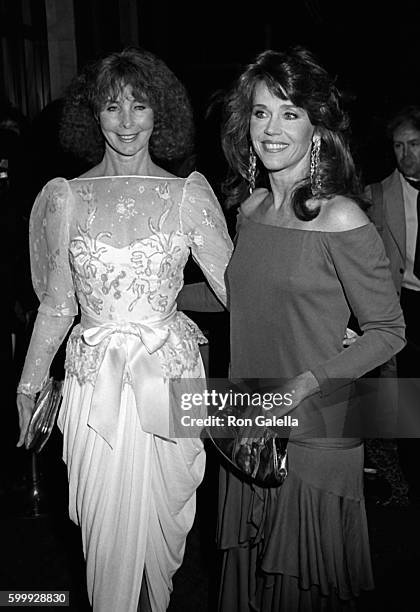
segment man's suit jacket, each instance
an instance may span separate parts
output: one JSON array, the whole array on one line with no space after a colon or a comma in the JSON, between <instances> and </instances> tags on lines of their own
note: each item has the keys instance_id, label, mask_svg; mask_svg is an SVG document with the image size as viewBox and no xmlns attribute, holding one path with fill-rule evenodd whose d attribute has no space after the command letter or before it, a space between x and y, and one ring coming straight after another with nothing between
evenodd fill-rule
<instances>
[{"instance_id":1,"label":"man's suit jacket","mask_svg":"<svg viewBox=\"0 0 420 612\"><path fill-rule=\"evenodd\" d=\"M399 296L400 293L403 276L405 270L406 248L406 234L405 211L402 186L400 180L400 175L397 169L380 183L382 187L382 202L372 197L372 188L370 184L366 189L366 193L373 203L368 213L372 221L376 226L383 240L387 256L390 261L391 274Z\"/></svg>"}]
</instances>

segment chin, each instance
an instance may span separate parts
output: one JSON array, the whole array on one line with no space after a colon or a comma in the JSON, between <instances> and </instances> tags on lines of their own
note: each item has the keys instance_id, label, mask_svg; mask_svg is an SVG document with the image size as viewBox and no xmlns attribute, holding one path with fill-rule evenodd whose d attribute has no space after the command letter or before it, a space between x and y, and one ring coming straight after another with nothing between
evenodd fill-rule
<instances>
[{"instance_id":1,"label":"chin","mask_svg":"<svg viewBox=\"0 0 420 612\"><path fill-rule=\"evenodd\" d=\"M416 177L420 178L420 171L417 167L409 166L401 166L400 170L403 175L414 178Z\"/></svg>"},{"instance_id":2,"label":"chin","mask_svg":"<svg viewBox=\"0 0 420 612\"><path fill-rule=\"evenodd\" d=\"M266 170L271 173L281 172L282 171L287 169L290 165L291 164L284 163L280 164L280 163L268 163L264 165Z\"/></svg>"},{"instance_id":3,"label":"chin","mask_svg":"<svg viewBox=\"0 0 420 612\"><path fill-rule=\"evenodd\" d=\"M119 155L123 157L130 157L134 156L138 153L138 149L123 149L119 147L114 147L114 149L118 155Z\"/></svg>"}]
</instances>

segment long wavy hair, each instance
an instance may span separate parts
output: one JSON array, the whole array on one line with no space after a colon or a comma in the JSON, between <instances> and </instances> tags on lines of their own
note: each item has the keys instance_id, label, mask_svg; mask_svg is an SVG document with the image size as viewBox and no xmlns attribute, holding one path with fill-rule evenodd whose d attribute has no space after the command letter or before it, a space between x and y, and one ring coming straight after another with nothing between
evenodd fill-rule
<instances>
[{"instance_id":1,"label":"long wavy hair","mask_svg":"<svg viewBox=\"0 0 420 612\"><path fill-rule=\"evenodd\" d=\"M248 196L249 156L251 142L249 129L255 86L263 81L271 93L283 100L288 99L295 105L305 110L311 123L316 129L321 139L319 167L316 174L321 180L321 187L316 191L315 199L331 198L337 195L345 195L352 198L364 209L369 205L363 197L360 181L353 161L348 142L349 119L340 104L340 95L331 77L307 49L299 46L284 52L269 50L260 53L254 62L247 66L225 99L222 126L222 147L229 166L229 174L223 185L223 192L227 197L226 206L237 205ZM320 207L309 207L306 202L313 197L309 176L295 186L292 196L292 206L297 217L308 222L319 214ZM269 188L268 173L257 158L256 185Z\"/></svg>"},{"instance_id":2,"label":"long wavy hair","mask_svg":"<svg viewBox=\"0 0 420 612\"><path fill-rule=\"evenodd\" d=\"M97 120L98 115L109 99L116 99L126 85L131 85L134 97L140 100L147 100L154 112L154 126L149 145L151 154L157 161L170 161L182 159L192 153L194 146L194 123L192 107L185 87L163 61L150 52L140 48L129 47L120 52L115 52L87 65L68 87L61 117L59 135L61 144L64 150L92 164L99 164L104 154L105 142Z\"/></svg>"}]
</instances>

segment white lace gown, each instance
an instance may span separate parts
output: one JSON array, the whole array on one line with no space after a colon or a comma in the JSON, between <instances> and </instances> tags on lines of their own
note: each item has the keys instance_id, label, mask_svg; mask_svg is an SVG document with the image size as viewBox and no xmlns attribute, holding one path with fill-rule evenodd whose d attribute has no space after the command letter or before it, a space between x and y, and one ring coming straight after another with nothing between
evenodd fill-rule
<instances>
[{"instance_id":1,"label":"white lace gown","mask_svg":"<svg viewBox=\"0 0 420 612\"><path fill-rule=\"evenodd\" d=\"M70 516L81 528L87 571L88 594L95 612L137 611L143 572L153 612L167 610L174 574L182 562L186 537L195 517L195 492L204 475L205 455L200 438L171 438L168 379L205 377L198 345L206 340L195 324L176 308L176 297L183 284L183 269L191 251L218 297L225 303L224 272L232 251L223 213L206 179L195 171L187 178L123 176L50 181L38 196L30 218L32 278L40 305L19 388L33 393L41 389L52 360L79 311L81 319L72 331L67 345L65 391L58 422L63 434L63 457L68 467Z\"/></svg>"}]
</instances>

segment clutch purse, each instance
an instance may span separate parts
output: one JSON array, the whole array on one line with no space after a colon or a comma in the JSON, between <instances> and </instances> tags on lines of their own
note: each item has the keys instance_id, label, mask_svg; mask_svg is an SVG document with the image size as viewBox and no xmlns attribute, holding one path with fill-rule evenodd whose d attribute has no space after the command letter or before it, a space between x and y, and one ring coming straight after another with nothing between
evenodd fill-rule
<instances>
[{"instance_id":1,"label":"clutch purse","mask_svg":"<svg viewBox=\"0 0 420 612\"><path fill-rule=\"evenodd\" d=\"M209 427L205 428L209 437L218 451L237 476L260 487L279 487L287 477L288 467L287 444L289 439L281 436L275 431L268 427L257 429L262 435L252 436L252 428L231 427L227 432L230 437L220 437L220 427ZM236 410L229 408L225 413L241 416Z\"/></svg>"},{"instance_id":2,"label":"clutch purse","mask_svg":"<svg viewBox=\"0 0 420 612\"><path fill-rule=\"evenodd\" d=\"M25 449L38 453L42 450L49 438L56 420L57 414L61 404L62 396L62 388L63 382L55 379L51 377L41 390L36 401L34 409L25 438Z\"/></svg>"}]
</instances>

